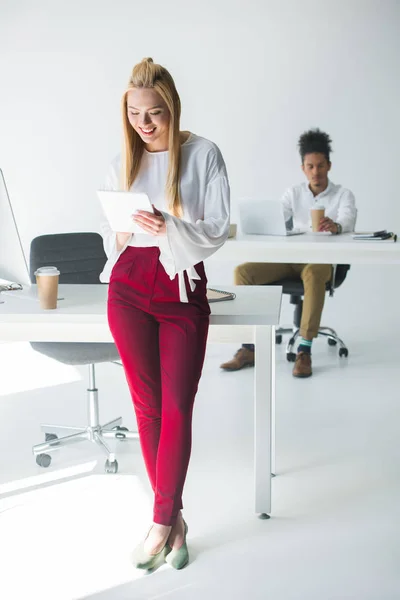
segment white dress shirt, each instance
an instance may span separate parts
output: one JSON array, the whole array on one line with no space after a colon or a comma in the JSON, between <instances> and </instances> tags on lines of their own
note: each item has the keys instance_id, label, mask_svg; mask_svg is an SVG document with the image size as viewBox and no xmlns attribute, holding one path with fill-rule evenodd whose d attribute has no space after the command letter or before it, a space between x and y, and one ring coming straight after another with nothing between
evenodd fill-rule
<instances>
[{"instance_id":1,"label":"white dress shirt","mask_svg":"<svg viewBox=\"0 0 400 600\"><path fill-rule=\"evenodd\" d=\"M132 186L130 191L146 193L157 209L161 211L166 221L167 234L163 236L155 236L144 234L132 234L123 248L118 252L116 244L116 233L112 231L107 220L103 220L101 227L105 250L108 260L100 277L101 282L108 282L114 265L127 246L160 247L160 261L171 280L178 276L180 298L181 302L188 302L184 277L186 270L191 290L195 289L195 280L200 278L193 266L209 257L223 245L228 236L230 216L230 189L224 160L217 146L212 142L191 133L188 139L181 147L181 170L180 191L183 214L182 219L168 214L165 190L168 166L168 151L151 153L145 150L138 175ZM120 190L121 157L119 155L111 164L104 190Z\"/></svg>"},{"instance_id":2,"label":"white dress shirt","mask_svg":"<svg viewBox=\"0 0 400 600\"><path fill-rule=\"evenodd\" d=\"M324 206L325 210L325 215L342 226L342 232L349 232L354 230L357 213L355 203L355 197L351 191L328 180L328 186L324 191L316 196L314 196L306 182L290 188L284 194L281 201L284 207L285 222L293 218L293 227L301 229L309 229L311 225L311 218L310 209L316 204Z\"/></svg>"}]
</instances>

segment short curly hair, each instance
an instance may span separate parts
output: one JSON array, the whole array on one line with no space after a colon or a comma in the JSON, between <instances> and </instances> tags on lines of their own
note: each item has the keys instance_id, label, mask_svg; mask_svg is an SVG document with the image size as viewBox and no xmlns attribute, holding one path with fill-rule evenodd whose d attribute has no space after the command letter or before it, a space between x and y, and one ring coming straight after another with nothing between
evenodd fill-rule
<instances>
[{"instance_id":1,"label":"short curly hair","mask_svg":"<svg viewBox=\"0 0 400 600\"><path fill-rule=\"evenodd\" d=\"M303 163L305 155L312 153L321 153L325 155L326 159L330 162L330 154L332 151L331 145L332 141L328 134L317 128L304 132L300 137L298 143L299 152Z\"/></svg>"}]
</instances>

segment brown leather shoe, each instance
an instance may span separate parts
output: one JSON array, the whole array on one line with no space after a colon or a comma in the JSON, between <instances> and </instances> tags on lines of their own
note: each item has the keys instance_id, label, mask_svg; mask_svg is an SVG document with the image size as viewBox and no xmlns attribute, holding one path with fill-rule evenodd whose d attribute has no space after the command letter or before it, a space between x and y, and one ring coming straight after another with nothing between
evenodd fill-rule
<instances>
[{"instance_id":1,"label":"brown leather shoe","mask_svg":"<svg viewBox=\"0 0 400 600\"><path fill-rule=\"evenodd\" d=\"M312 376L312 367L311 354L306 352L299 352L297 354L293 370L293 376L300 378L306 378Z\"/></svg>"},{"instance_id":2,"label":"brown leather shoe","mask_svg":"<svg viewBox=\"0 0 400 600\"><path fill-rule=\"evenodd\" d=\"M232 360L222 364L219 368L229 371L236 371L241 369L247 366L254 366L255 360L255 352L246 348L240 348L236 353Z\"/></svg>"}]
</instances>

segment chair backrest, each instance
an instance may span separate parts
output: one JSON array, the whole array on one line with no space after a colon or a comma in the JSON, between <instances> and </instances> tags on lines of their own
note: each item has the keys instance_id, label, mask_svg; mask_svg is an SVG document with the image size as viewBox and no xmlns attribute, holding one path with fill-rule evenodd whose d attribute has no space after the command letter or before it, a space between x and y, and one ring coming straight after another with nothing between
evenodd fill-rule
<instances>
[{"instance_id":1,"label":"chair backrest","mask_svg":"<svg viewBox=\"0 0 400 600\"><path fill-rule=\"evenodd\" d=\"M71 284L91 284L100 283L99 276L103 269L107 259L104 250L102 237L97 233L84 232L80 233L63 233L38 236L32 240L30 248L30 281L35 282L35 270L42 266L56 266L60 271L60 283Z\"/></svg>"},{"instance_id":2,"label":"chair backrest","mask_svg":"<svg viewBox=\"0 0 400 600\"><path fill-rule=\"evenodd\" d=\"M332 281L329 290L332 295L334 289L338 288L344 281L347 275L347 273L350 269L352 265L346 264L338 264L335 268L334 277L334 281ZM358 214L357 208L355 208L353 226L353 230L355 230Z\"/></svg>"},{"instance_id":3,"label":"chair backrest","mask_svg":"<svg viewBox=\"0 0 400 600\"><path fill-rule=\"evenodd\" d=\"M333 289L335 289L339 287L344 281L347 275L347 273L350 269L352 265L346 264L337 264L334 276Z\"/></svg>"},{"instance_id":4,"label":"chair backrest","mask_svg":"<svg viewBox=\"0 0 400 600\"><path fill-rule=\"evenodd\" d=\"M289 278L291 277L282 279L268 285L277 285L282 286L282 293L291 296L291 302L296 304L295 297L300 298L303 296L304 292L303 284L300 278ZM326 290L333 296L333 290L339 287L343 283L350 268L350 265L341 264L334 266L334 283L331 279L326 285Z\"/></svg>"}]
</instances>

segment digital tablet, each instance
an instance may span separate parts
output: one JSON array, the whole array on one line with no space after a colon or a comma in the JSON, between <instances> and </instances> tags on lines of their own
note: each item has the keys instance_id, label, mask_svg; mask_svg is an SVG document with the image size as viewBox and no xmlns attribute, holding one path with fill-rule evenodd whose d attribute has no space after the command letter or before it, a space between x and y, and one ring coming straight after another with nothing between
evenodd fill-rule
<instances>
[{"instance_id":1,"label":"digital tablet","mask_svg":"<svg viewBox=\"0 0 400 600\"><path fill-rule=\"evenodd\" d=\"M105 215L110 225L111 229L115 232L122 232L142 234L149 234L132 220L132 215L138 210L144 210L153 213L154 211L148 196L144 193L138 193L122 191L108 191L98 190L97 193Z\"/></svg>"}]
</instances>

